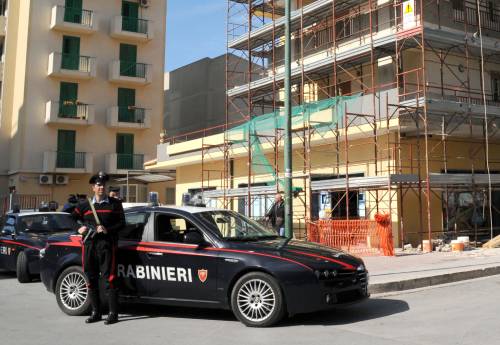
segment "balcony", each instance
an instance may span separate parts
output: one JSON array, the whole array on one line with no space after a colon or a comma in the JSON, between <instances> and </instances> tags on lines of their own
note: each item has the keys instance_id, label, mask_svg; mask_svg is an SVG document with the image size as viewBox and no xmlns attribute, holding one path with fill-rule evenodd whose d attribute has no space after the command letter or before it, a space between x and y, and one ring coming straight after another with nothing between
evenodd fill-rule
<instances>
[{"instance_id":1,"label":"balcony","mask_svg":"<svg viewBox=\"0 0 500 345\"><path fill-rule=\"evenodd\" d=\"M143 19L129 17L117 16L112 19L111 26L110 35L114 38L131 42L140 43L148 42L153 39L153 32L152 28L151 21Z\"/></svg>"},{"instance_id":2,"label":"balcony","mask_svg":"<svg viewBox=\"0 0 500 345\"><path fill-rule=\"evenodd\" d=\"M76 80L88 80L96 77L96 65L95 58L91 57L57 53L54 52L49 55L48 74L51 77L62 78Z\"/></svg>"},{"instance_id":3,"label":"balcony","mask_svg":"<svg viewBox=\"0 0 500 345\"><path fill-rule=\"evenodd\" d=\"M48 101L46 105L45 124L64 124L81 125L85 126L95 124L95 109L93 105L86 104L76 101L65 101L62 103L58 101Z\"/></svg>"},{"instance_id":4,"label":"balcony","mask_svg":"<svg viewBox=\"0 0 500 345\"><path fill-rule=\"evenodd\" d=\"M135 170L144 170L143 164L144 164L144 154L120 154L114 153L106 155L105 162L106 172L112 174L127 174L128 171Z\"/></svg>"},{"instance_id":5,"label":"balcony","mask_svg":"<svg viewBox=\"0 0 500 345\"><path fill-rule=\"evenodd\" d=\"M43 171L46 173L93 173L93 154L84 152L71 152L49 151L44 153L43 160Z\"/></svg>"},{"instance_id":6,"label":"balcony","mask_svg":"<svg viewBox=\"0 0 500 345\"><path fill-rule=\"evenodd\" d=\"M108 108L107 114L107 126L111 128L121 128L142 129L146 129L151 128L151 110L137 107L133 106L125 107L121 107L115 106Z\"/></svg>"},{"instance_id":7,"label":"balcony","mask_svg":"<svg viewBox=\"0 0 500 345\"><path fill-rule=\"evenodd\" d=\"M6 16L4 15L0 15L0 37L2 37L6 35Z\"/></svg>"},{"instance_id":8,"label":"balcony","mask_svg":"<svg viewBox=\"0 0 500 345\"><path fill-rule=\"evenodd\" d=\"M151 65L140 63L131 62L116 60L109 63L109 81L114 83L118 83L123 85L138 86L143 86L152 83L152 70Z\"/></svg>"},{"instance_id":9,"label":"balcony","mask_svg":"<svg viewBox=\"0 0 500 345\"><path fill-rule=\"evenodd\" d=\"M64 32L80 34L92 34L98 30L94 12L86 10L70 8L56 5L52 9L50 28L51 29Z\"/></svg>"}]
</instances>

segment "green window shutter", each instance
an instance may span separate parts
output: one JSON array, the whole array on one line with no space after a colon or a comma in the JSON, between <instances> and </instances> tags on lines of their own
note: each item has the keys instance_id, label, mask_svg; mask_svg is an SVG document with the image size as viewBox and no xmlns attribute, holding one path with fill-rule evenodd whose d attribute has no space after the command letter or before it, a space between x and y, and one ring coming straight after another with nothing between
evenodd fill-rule
<instances>
[{"instance_id":1,"label":"green window shutter","mask_svg":"<svg viewBox=\"0 0 500 345\"><path fill-rule=\"evenodd\" d=\"M76 132L69 130L58 130L57 153L57 157L56 166L59 168L75 168L75 156L76 136Z\"/></svg>"},{"instance_id":2,"label":"green window shutter","mask_svg":"<svg viewBox=\"0 0 500 345\"><path fill-rule=\"evenodd\" d=\"M121 122L134 122L134 117L135 111L133 106L135 106L135 89L118 88L118 121Z\"/></svg>"},{"instance_id":3,"label":"green window shutter","mask_svg":"<svg viewBox=\"0 0 500 345\"><path fill-rule=\"evenodd\" d=\"M61 82L60 85L59 111L59 117L76 117L77 115L78 86L78 83Z\"/></svg>"},{"instance_id":4,"label":"green window shutter","mask_svg":"<svg viewBox=\"0 0 500 345\"><path fill-rule=\"evenodd\" d=\"M81 24L82 20L82 0L65 0L65 4L64 21L68 22Z\"/></svg>"},{"instance_id":5,"label":"green window shutter","mask_svg":"<svg viewBox=\"0 0 500 345\"><path fill-rule=\"evenodd\" d=\"M117 169L132 169L133 167L134 138L134 134L128 134L118 133L116 142L117 162Z\"/></svg>"},{"instance_id":6,"label":"green window shutter","mask_svg":"<svg viewBox=\"0 0 500 345\"><path fill-rule=\"evenodd\" d=\"M62 56L61 65L63 69L75 70L79 70L80 48L80 38L72 36L63 36Z\"/></svg>"},{"instance_id":7,"label":"green window shutter","mask_svg":"<svg viewBox=\"0 0 500 345\"><path fill-rule=\"evenodd\" d=\"M134 32L138 32L139 4L135 2L126 1L122 1L122 30L127 31Z\"/></svg>"},{"instance_id":8,"label":"green window shutter","mask_svg":"<svg viewBox=\"0 0 500 345\"><path fill-rule=\"evenodd\" d=\"M125 44L120 44L120 75L125 76L132 76L132 77L136 76L136 72L137 50L137 46L133 45Z\"/></svg>"}]
</instances>

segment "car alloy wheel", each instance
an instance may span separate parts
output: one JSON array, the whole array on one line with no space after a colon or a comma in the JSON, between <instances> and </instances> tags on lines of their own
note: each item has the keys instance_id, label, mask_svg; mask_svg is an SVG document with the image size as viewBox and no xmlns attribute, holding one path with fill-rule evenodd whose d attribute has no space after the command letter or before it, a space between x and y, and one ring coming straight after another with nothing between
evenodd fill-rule
<instances>
[{"instance_id":1,"label":"car alloy wheel","mask_svg":"<svg viewBox=\"0 0 500 345\"><path fill-rule=\"evenodd\" d=\"M86 284L85 278L81 273L77 272L71 272L64 277L61 283L59 293L61 302L67 309L72 310L76 310L82 307L85 302L87 298L88 290Z\"/></svg>"},{"instance_id":2,"label":"car alloy wheel","mask_svg":"<svg viewBox=\"0 0 500 345\"><path fill-rule=\"evenodd\" d=\"M237 298L237 305L240 312L247 320L254 322L262 322L271 316L276 306L276 299L275 294L271 286L265 281L261 279L251 279L243 284L238 291Z\"/></svg>"}]
</instances>

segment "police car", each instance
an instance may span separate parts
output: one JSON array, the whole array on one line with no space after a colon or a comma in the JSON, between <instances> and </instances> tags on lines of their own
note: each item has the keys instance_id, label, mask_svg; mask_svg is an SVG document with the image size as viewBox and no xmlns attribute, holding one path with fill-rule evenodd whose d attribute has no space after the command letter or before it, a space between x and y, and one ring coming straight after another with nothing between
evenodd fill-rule
<instances>
[{"instance_id":1,"label":"police car","mask_svg":"<svg viewBox=\"0 0 500 345\"><path fill-rule=\"evenodd\" d=\"M362 260L340 251L304 241L290 240L277 236L275 232L236 212L225 210L195 207L167 207L148 206L130 208L125 211L126 227L121 231L118 245L116 274L120 281L120 297L122 301L182 306L231 309L237 318L247 326L271 326L287 315L323 310L339 305L363 300L369 296L367 288L368 275ZM82 245L80 235L51 237L46 248L41 251L41 279L49 291L55 293L57 302L62 311L70 315L82 315L89 312L89 301L87 297L86 279L81 268Z\"/></svg>"},{"instance_id":2,"label":"police car","mask_svg":"<svg viewBox=\"0 0 500 345\"><path fill-rule=\"evenodd\" d=\"M24 283L31 281L33 277L39 273L39 250L45 247L47 239L49 236L59 233L73 232L76 227L76 223L68 213L56 212L25 212L23 213L10 213L6 214L0 228L0 269L15 271L19 282Z\"/></svg>"}]
</instances>

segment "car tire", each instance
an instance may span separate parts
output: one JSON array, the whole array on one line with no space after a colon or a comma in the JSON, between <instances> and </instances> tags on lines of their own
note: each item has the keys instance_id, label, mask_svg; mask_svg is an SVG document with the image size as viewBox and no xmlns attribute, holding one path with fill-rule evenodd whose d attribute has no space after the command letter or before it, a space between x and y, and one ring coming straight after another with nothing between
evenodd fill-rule
<instances>
[{"instance_id":1,"label":"car tire","mask_svg":"<svg viewBox=\"0 0 500 345\"><path fill-rule=\"evenodd\" d=\"M25 252L23 251L18 254L16 264L16 272L17 278L20 283L27 283L32 281L32 279L31 275L29 271L29 265L28 258Z\"/></svg>"},{"instance_id":2,"label":"car tire","mask_svg":"<svg viewBox=\"0 0 500 345\"><path fill-rule=\"evenodd\" d=\"M87 279L81 267L76 266L72 266L65 269L58 277L55 290L56 299L59 307L63 312L71 316L79 316L88 314L90 311L90 300L88 296Z\"/></svg>"},{"instance_id":3,"label":"car tire","mask_svg":"<svg viewBox=\"0 0 500 345\"><path fill-rule=\"evenodd\" d=\"M244 324L249 327L268 327L273 325L280 321L285 314L286 308L282 291L276 279L270 275L262 272L251 272L241 277L234 286L231 293L231 304L232 310L236 317Z\"/></svg>"}]
</instances>

